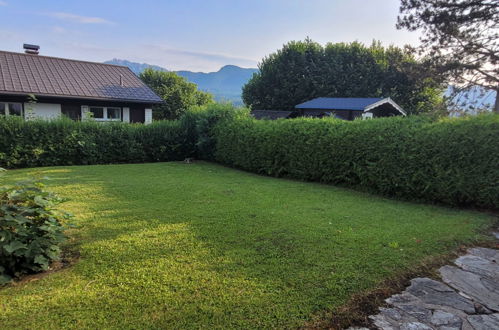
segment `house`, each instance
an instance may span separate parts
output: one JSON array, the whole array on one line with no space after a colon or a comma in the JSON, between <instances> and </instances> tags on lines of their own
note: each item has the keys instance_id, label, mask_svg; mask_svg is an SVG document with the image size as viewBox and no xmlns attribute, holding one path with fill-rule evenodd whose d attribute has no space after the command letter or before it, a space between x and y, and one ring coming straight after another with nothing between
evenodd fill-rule
<instances>
[{"instance_id":1,"label":"house","mask_svg":"<svg viewBox=\"0 0 499 330\"><path fill-rule=\"evenodd\" d=\"M334 117L346 120L353 120L359 117L365 118L382 117L395 116L399 115L406 116L406 112L390 98L335 98L321 97L300 104L295 106L300 116L317 117L334 116Z\"/></svg>"},{"instance_id":2,"label":"house","mask_svg":"<svg viewBox=\"0 0 499 330\"><path fill-rule=\"evenodd\" d=\"M39 46L24 45L26 53L19 53L0 51L0 115L22 116L26 119L36 118L49 119L66 116L74 120L80 120L91 117L97 121L117 121L148 124L152 122L152 105L162 103L162 99L158 96L137 77L128 67L52 57L38 55ZM30 94L37 98L35 103L28 102Z\"/></svg>"},{"instance_id":3,"label":"house","mask_svg":"<svg viewBox=\"0 0 499 330\"><path fill-rule=\"evenodd\" d=\"M283 118L290 118L294 117L294 111L269 110L253 110L252 109L251 114L255 119L266 119L273 120Z\"/></svg>"}]
</instances>

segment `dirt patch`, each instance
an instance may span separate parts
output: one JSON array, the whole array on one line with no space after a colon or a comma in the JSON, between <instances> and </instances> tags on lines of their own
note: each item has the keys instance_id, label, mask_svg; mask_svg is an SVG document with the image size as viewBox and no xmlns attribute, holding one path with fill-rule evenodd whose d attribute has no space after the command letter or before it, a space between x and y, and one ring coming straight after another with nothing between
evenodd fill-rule
<instances>
[{"instance_id":1,"label":"dirt patch","mask_svg":"<svg viewBox=\"0 0 499 330\"><path fill-rule=\"evenodd\" d=\"M455 252L427 259L408 270L396 276L389 278L381 283L375 288L371 290L353 295L351 299L343 306L333 311L320 313L316 315L312 320L303 327L303 329L345 329L351 326L374 328L368 316L378 314L378 308L387 306L385 299L393 295L401 292L410 285L410 280L417 277L427 277L435 279L439 279L438 269L443 266L450 263L459 256L465 254L468 248L477 246L476 244L473 245L462 245ZM499 243L491 241L481 242L478 246L499 249Z\"/></svg>"},{"instance_id":2,"label":"dirt patch","mask_svg":"<svg viewBox=\"0 0 499 330\"><path fill-rule=\"evenodd\" d=\"M16 286L23 285L27 283L37 281L46 277L56 272L60 271L69 267L75 264L79 260L80 256L79 251L70 249L65 249L62 253L59 261L56 261L51 264L48 270L40 273L25 275L21 277L16 279L7 285Z\"/></svg>"}]
</instances>

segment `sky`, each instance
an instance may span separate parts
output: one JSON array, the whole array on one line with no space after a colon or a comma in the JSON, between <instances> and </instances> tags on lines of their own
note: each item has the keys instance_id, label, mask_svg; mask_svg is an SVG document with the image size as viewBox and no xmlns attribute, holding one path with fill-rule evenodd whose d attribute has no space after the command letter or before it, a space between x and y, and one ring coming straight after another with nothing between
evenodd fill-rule
<instances>
[{"instance_id":1,"label":"sky","mask_svg":"<svg viewBox=\"0 0 499 330\"><path fill-rule=\"evenodd\" d=\"M320 43L358 41L370 44L374 39L382 41L386 45L418 44L418 33L397 30L395 26L400 0L138 0L0 0L0 50L21 52L23 42L40 45L40 55L69 58L100 62L116 58L162 66L167 69L212 72L227 64L254 68L263 57L275 51L291 40L302 40L308 37Z\"/></svg>"}]
</instances>

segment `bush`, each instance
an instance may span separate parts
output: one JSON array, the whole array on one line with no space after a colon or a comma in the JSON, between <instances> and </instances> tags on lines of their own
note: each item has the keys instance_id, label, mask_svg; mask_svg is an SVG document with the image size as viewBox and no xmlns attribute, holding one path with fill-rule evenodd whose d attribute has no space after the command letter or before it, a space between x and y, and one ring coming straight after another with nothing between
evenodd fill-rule
<instances>
[{"instance_id":1,"label":"bush","mask_svg":"<svg viewBox=\"0 0 499 330\"><path fill-rule=\"evenodd\" d=\"M210 160L214 159L216 141L215 132L215 128L219 123L246 118L249 118L249 109L243 108L235 108L231 103L216 103L206 106L193 108L182 117L181 121L185 126L190 125L191 129L194 133L193 137L196 141L196 156L201 159Z\"/></svg>"},{"instance_id":2,"label":"bush","mask_svg":"<svg viewBox=\"0 0 499 330\"><path fill-rule=\"evenodd\" d=\"M0 116L0 167L13 168L63 165L76 165L148 162L182 160L196 153L196 140L191 128L185 126L185 122L175 121L161 121L148 125L117 123L75 122L68 119L63 119L51 121L25 121L19 118Z\"/></svg>"},{"instance_id":3,"label":"bush","mask_svg":"<svg viewBox=\"0 0 499 330\"><path fill-rule=\"evenodd\" d=\"M449 205L499 208L499 143L499 116L494 114L472 117L438 120L423 116L383 118L350 122L331 119L298 118L290 120L258 121L250 117L247 109L237 109L229 104L213 104L205 107L192 109L178 121L161 121L148 125L116 123L76 122L68 120L26 122L18 118L0 116L0 166L11 168L60 165L132 163L181 160L191 157L216 161L257 173L357 187L377 193L406 199L444 203Z\"/></svg>"},{"instance_id":4,"label":"bush","mask_svg":"<svg viewBox=\"0 0 499 330\"><path fill-rule=\"evenodd\" d=\"M404 118L400 117L348 122L331 119L316 119L302 118L290 120L260 121L248 118L223 122L216 127L216 148L215 159L222 163L262 174L360 187L376 193L408 199L443 203L451 205L499 208L499 142L499 115L484 115L483 116L435 121L428 118L416 117Z\"/></svg>"},{"instance_id":5,"label":"bush","mask_svg":"<svg viewBox=\"0 0 499 330\"><path fill-rule=\"evenodd\" d=\"M70 216L65 213L57 212L53 207L62 201L56 196L43 190L43 184L28 181L18 183L13 186L0 186L0 284L4 284L10 281L13 277L17 277L23 274L47 270L51 262L58 260L61 251L59 245L64 239L62 221Z\"/></svg>"}]
</instances>

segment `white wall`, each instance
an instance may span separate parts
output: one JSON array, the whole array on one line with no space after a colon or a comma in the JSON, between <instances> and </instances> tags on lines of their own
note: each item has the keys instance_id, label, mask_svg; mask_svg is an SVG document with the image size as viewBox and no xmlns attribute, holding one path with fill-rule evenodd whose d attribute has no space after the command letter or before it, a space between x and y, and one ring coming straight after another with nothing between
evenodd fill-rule
<instances>
[{"instance_id":1,"label":"white wall","mask_svg":"<svg viewBox=\"0 0 499 330\"><path fill-rule=\"evenodd\" d=\"M24 105L24 115L26 119L48 119L46 120L59 118L61 115L61 104L37 103L34 104L26 103Z\"/></svg>"}]
</instances>

